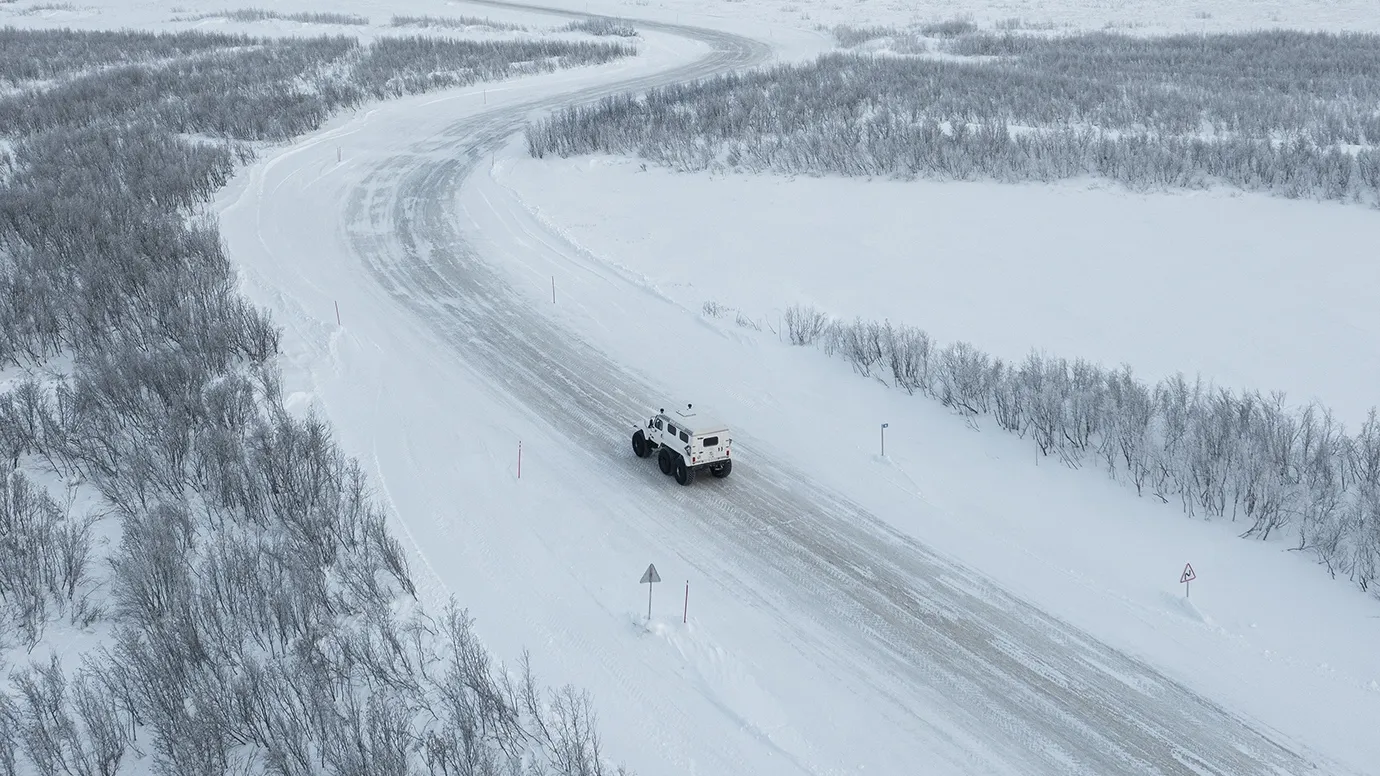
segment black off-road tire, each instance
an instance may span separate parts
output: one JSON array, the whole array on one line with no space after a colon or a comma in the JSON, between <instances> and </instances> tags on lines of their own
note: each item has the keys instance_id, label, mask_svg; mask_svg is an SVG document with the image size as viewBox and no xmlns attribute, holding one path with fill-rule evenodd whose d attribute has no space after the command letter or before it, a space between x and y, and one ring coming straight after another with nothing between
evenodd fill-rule
<instances>
[{"instance_id":1,"label":"black off-road tire","mask_svg":"<svg viewBox=\"0 0 1380 776\"><path fill-rule=\"evenodd\" d=\"M663 474L670 475L674 472L675 462L672 458L674 454L663 446L658 456L658 464L660 469Z\"/></svg>"},{"instance_id":2,"label":"black off-road tire","mask_svg":"<svg viewBox=\"0 0 1380 776\"><path fill-rule=\"evenodd\" d=\"M683 486L691 485L694 481L696 476L696 470L688 466L682 457L677 455L675 463L674 473L677 483Z\"/></svg>"},{"instance_id":3,"label":"black off-road tire","mask_svg":"<svg viewBox=\"0 0 1380 776\"><path fill-rule=\"evenodd\" d=\"M632 436L632 448L638 458L645 458L649 456L651 452L650 447L643 431L639 429Z\"/></svg>"},{"instance_id":4,"label":"black off-road tire","mask_svg":"<svg viewBox=\"0 0 1380 776\"><path fill-rule=\"evenodd\" d=\"M732 469L732 460L728 460L723 462L721 466L715 466L710 469L712 475L717 478L724 478L728 477Z\"/></svg>"}]
</instances>

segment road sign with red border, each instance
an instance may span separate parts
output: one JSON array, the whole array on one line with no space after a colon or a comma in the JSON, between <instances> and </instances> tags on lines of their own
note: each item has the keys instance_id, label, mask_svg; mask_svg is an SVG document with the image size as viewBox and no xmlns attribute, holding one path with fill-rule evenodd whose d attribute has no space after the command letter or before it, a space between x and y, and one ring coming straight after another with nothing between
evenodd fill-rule
<instances>
[{"instance_id":1,"label":"road sign with red border","mask_svg":"<svg viewBox=\"0 0 1380 776\"><path fill-rule=\"evenodd\" d=\"M1182 573L1180 581L1182 583L1187 583L1196 579L1196 575L1190 563L1187 563L1183 572Z\"/></svg>"}]
</instances>

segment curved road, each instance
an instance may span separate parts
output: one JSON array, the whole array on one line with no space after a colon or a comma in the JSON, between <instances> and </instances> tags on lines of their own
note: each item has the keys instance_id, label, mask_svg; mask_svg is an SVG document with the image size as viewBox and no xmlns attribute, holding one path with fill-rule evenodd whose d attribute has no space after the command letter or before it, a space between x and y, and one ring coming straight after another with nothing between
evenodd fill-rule
<instances>
[{"instance_id":1,"label":"curved road","mask_svg":"<svg viewBox=\"0 0 1380 776\"><path fill-rule=\"evenodd\" d=\"M907 715L914 727L932 734L938 755L966 772L1040 774L1294 774L1332 768L1283 744L1192 691L998 588L979 574L950 562L760 449L740 443L741 457L754 461L730 478L683 490L655 476L627 450L621 431L663 392L526 305L456 226L454 196L481 159L517 134L532 112L759 64L770 54L765 45L739 36L675 25L637 22L641 26L706 42L713 54L682 69L465 117L375 166L348 205L352 249L382 289L450 344L496 391L519 403L571 440L570 449L599 458L599 468L633 501L651 500L667 508L609 519L639 519L686 540L697 560L739 578L743 589L780 613L803 641L887 715ZM829 644L810 635L828 630Z\"/></svg>"}]
</instances>

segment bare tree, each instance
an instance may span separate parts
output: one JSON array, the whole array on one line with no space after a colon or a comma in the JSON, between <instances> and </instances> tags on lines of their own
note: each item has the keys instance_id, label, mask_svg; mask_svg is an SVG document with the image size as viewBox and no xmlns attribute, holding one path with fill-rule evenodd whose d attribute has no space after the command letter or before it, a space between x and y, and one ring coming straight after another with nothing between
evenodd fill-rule
<instances>
[{"instance_id":1,"label":"bare tree","mask_svg":"<svg viewBox=\"0 0 1380 776\"><path fill-rule=\"evenodd\" d=\"M813 308L803 307L799 305L793 305L785 310L784 320L789 339L791 344L800 346L816 344L827 331L829 320L823 313Z\"/></svg>"},{"instance_id":2,"label":"bare tree","mask_svg":"<svg viewBox=\"0 0 1380 776\"><path fill-rule=\"evenodd\" d=\"M37 665L14 674L13 681L21 699L17 711L12 705L8 710L11 721L15 721L26 757L44 776L114 776L125 753L126 743L123 726L117 722L118 711L99 684L80 674L70 687L54 654L46 665Z\"/></svg>"},{"instance_id":3,"label":"bare tree","mask_svg":"<svg viewBox=\"0 0 1380 776\"><path fill-rule=\"evenodd\" d=\"M17 755L20 745L20 720L18 710L7 692L0 692L0 776L17 776ZM0 671L5 668L4 661L0 658Z\"/></svg>"}]
</instances>

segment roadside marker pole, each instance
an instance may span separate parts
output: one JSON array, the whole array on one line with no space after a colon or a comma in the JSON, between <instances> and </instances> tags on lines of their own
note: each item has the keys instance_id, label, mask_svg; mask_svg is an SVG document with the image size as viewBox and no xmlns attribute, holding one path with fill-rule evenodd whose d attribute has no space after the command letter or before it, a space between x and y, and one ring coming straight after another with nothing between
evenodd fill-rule
<instances>
[{"instance_id":1,"label":"roadside marker pole","mask_svg":"<svg viewBox=\"0 0 1380 776\"><path fill-rule=\"evenodd\" d=\"M556 302L556 288L554 278L554 274L551 281L552 293L552 299L554 305Z\"/></svg>"},{"instance_id":2,"label":"roadside marker pole","mask_svg":"<svg viewBox=\"0 0 1380 776\"><path fill-rule=\"evenodd\" d=\"M688 579L686 583L685 594L685 601L683 613L683 624L688 622L688 601L689 583Z\"/></svg>"},{"instance_id":3,"label":"roadside marker pole","mask_svg":"<svg viewBox=\"0 0 1380 776\"><path fill-rule=\"evenodd\" d=\"M338 301L335 301L335 310L337 318L337 323L339 327L341 325Z\"/></svg>"},{"instance_id":4,"label":"roadside marker pole","mask_svg":"<svg viewBox=\"0 0 1380 776\"><path fill-rule=\"evenodd\" d=\"M517 478L520 479L521 477L522 448L522 443L520 439L518 445L517 468Z\"/></svg>"}]
</instances>

